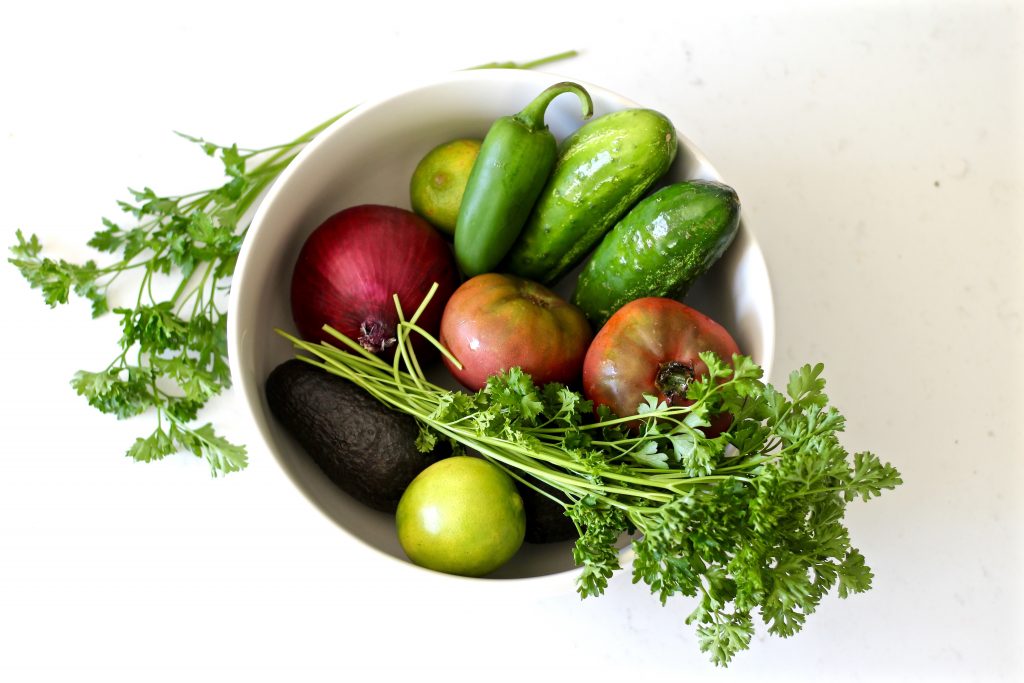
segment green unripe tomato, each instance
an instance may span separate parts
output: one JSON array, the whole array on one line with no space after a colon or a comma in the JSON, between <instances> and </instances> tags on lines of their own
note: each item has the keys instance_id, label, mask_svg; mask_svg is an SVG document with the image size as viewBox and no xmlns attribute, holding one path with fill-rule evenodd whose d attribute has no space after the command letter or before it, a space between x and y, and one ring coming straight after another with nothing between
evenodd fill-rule
<instances>
[{"instance_id":1,"label":"green unripe tomato","mask_svg":"<svg viewBox=\"0 0 1024 683\"><path fill-rule=\"evenodd\" d=\"M525 533L525 514L522 501L511 478L497 466L481 458L458 456L441 460L420 473L407 488L398 505L396 519L399 542L409 558L416 564L437 571L466 576L482 576L496 570L512 558L522 544Z\"/></svg>"}]
</instances>

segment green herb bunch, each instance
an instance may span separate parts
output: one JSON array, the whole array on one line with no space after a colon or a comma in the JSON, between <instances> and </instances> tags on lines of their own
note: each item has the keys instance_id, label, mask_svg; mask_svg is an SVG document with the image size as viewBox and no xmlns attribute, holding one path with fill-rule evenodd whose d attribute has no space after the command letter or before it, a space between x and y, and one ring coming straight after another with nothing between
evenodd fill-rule
<instances>
[{"instance_id":1,"label":"green herb bunch","mask_svg":"<svg viewBox=\"0 0 1024 683\"><path fill-rule=\"evenodd\" d=\"M601 410L595 419L592 403L559 383L539 387L518 367L490 378L482 390L473 395L444 389L426 381L407 336L420 333L457 364L446 349L416 324L423 306L406 322L400 307L397 351L390 365L328 327L342 347L306 342L280 331L301 351L303 360L352 381L388 406L415 417L421 423L420 450L430 451L438 439L448 439L456 448L474 451L505 469L513 477L563 505L580 533L572 554L582 568L577 587L582 597L601 595L619 564L621 539L632 534L633 582L645 582L663 603L676 593L698 599L686 622L696 624L701 649L722 666L750 644L757 612L770 633L785 637L796 633L833 587L843 597L870 589L872 574L842 522L847 503L859 498L865 501L902 483L898 471L867 451L850 455L837 439L845 420L828 402L821 365L806 365L791 374L784 393L762 381L762 369L746 356L734 355L730 364L710 353L700 354L709 372L688 388L689 407L669 406L649 395L633 416L614 417ZM712 415L730 414L730 428L712 439L704 435ZM535 484L539 481L557 489L565 498L560 501Z\"/></svg>"},{"instance_id":2,"label":"green herb bunch","mask_svg":"<svg viewBox=\"0 0 1024 683\"><path fill-rule=\"evenodd\" d=\"M266 188L315 134L330 124L326 123L285 145L264 149L241 149L183 135L222 162L228 180L219 187L179 196L162 196L150 188L131 190L133 201L119 201L119 206L133 222L130 226L103 218L104 228L89 240L88 245L115 258L101 267L94 259L78 264L43 256L38 236L25 237L20 229L9 260L34 288L41 289L45 302L52 307L68 302L71 292L90 301L94 318L109 312L109 291L125 273L139 272L137 295L132 306L114 308L111 312L120 317L119 352L103 370L78 372L71 381L75 391L97 409L123 419L154 410L157 424L151 433L136 440L126 453L137 461L154 461L183 449L205 459L214 475L240 470L247 464L246 449L221 437L210 423L193 427L200 408L231 385L227 357L227 315L219 295L227 290L245 232L249 210ZM154 280L162 276L174 278L179 285L169 297L154 292Z\"/></svg>"},{"instance_id":3,"label":"green herb bunch","mask_svg":"<svg viewBox=\"0 0 1024 683\"><path fill-rule=\"evenodd\" d=\"M102 265L91 259L81 264L45 257L39 237L18 231L10 260L32 287L40 289L48 306L67 303L72 293L90 302L94 318L109 312L111 288L126 274L137 274L131 285L139 287L132 306L114 308L111 312L120 317L121 334L114 359L103 370L78 372L70 383L94 408L122 419L152 412L157 420L152 432L135 440L126 454L138 461L151 462L183 450L205 459L215 475L241 470L247 463L246 449L220 436L211 423L195 426L199 412L211 398L229 388L231 381L227 358L227 314L223 302L255 205L268 187L314 137L352 109L346 110L287 143L260 149L246 149L182 135L222 164L226 179L221 186L181 195L165 196L148 187L130 191L133 200L117 202L130 222L102 219L103 229L94 234L87 245L114 258ZM533 68L576 55L574 50L524 63L496 62L474 68ZM153 287L156 278L165 278L178 285L169 298Z\"/></svg>"}]
</instances>

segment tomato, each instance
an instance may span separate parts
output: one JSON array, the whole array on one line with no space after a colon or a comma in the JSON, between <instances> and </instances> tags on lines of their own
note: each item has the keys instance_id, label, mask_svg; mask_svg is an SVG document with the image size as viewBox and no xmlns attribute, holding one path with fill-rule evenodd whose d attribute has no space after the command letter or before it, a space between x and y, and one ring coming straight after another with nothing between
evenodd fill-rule
<instances>
[{"instance_id":1,"label":"tomato","mask_svg":"<svg viewBox=\"0 0 1024 683\"><path fill-rule=\"evenodd\" d=\"M583 371L584 394L597 405L606 405L618 416L635 415L645 393L653 395L671 405L689 405L685 395L689 383L707 373L707 367L697 355L703 351L712 351L727 362L740 350L728 332L714 320L673 299L651 297L632 301L621 308L609 319L596 336L586 356ZM711 427L704 429L708 436L715 436L729 426L729 416L714 417Z\"/></svg>"},{"instance_id":2,"label":"tomato","mask_svg":"<svg viewBox=\"0 0 1024 683\"><path fill-rule=\"evenodd\" d=\"M579 381L583 360L592 337L589 324L580 310L540 284L510 275L487 273L472 278L461 285L449 300L443 314L440 329L440 341L463 365L461 371L445 358L449 371L467 388L477 390L484 387L488 376L518 366L531 375L538 386L550 382L573 384Z\"/></svg>"},{"instance_id":3,"label":"tomato","mask_svg":"<svg viewBox=\"0 0 1024 683\"><path fill-rule=\"evenodd\" d=\"M396 525L400 543L407 555L415 564L439 571L468 576L481 576L495 570L507 562L518 550L524 539L526 522L523 503L511 478L497 466L481 458L458 456L442 460L428 467L412 481L400 500L396 513Z\"/></svg>"}]
</instances>

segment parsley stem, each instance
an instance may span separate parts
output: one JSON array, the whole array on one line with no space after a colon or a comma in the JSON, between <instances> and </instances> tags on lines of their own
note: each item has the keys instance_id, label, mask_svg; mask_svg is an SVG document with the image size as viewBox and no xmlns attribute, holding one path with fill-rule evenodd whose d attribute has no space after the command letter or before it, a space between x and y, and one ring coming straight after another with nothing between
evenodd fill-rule
<instances>
[{"instance_id":1,"label":"parsley stem","mask_svg":"<svg viewBox=\"0 0 1024 683\"><path fill-rule=\"evenodd\" d=\"M432 345L454 365L459 369L463 368L462 363L445 347L432 335L421 327L412 323L404 323L404 326L413 331L415 331L429 343Z\"/></svg>"},{"instance_id":2,"label":"parsley stem","mask_svg":"<svg viewBox=\"0 0 1024 683\"><path fill-rule=\"evenodd\" d=\"M499 463L497 465L511 477L525 486L529 487L536 492L550 499L550 500L564 508L570 507L563 501L558 498L517 473L515 468L511 468ZM572 498L578 498L568 493L566 495Z\"/></svg>"},{"instance_id":3,"label":"parsley stem","mask_svg":"<svg viewBox=\"0 0 1024 683\"><path fill-rule=\"evenodd\" d=\"M405 322L404 313L397 294L393 294L393 299L397 312L399 322L397 326L396 333L397 338L396 349L393 360L392 369L396 383L401 383L401 379L399 375L399 367L401 362L404 362L407 368L407 373L417 387L422 389L423 387L420 377L416 374L416 367L410 357L405 340L408 334L408 329L403 326Z\"/></svg>"},{"instance_id":4,"label":"parsley stem","mask_svg":"<svg viewBox=\"0 0 1024 683\"><path fill-rule=\"evenodd\" d=\"M334 353L277 330L298 348L313 353L324 360L323 364L312 363L354 382L382 401L408 413L445 435L484 455L489 456L507 465L516 466L549 483L572 487L574 491L595 494L617 494L644 498L666 503L672 498L671 494L632 489L604 484L595 484L571 474L564 474L524 461L523 456L570 470L581 469L585 474L587 467L569 461L559 449L551 448L522 452L517 445L496 437L479 437L467 428L450 425L432 418L426 406L414 407L406 391L411 388L395 365L390 366L392 391L382 388L371 378L349 367L349 362L356 359L350 354ZM429 405L436 405L438 398L446 391L424 382L418 388ZM609 471L604 474L606 478L625 483L645 484L644 480L622 473ZM375 369L379 372L388 367L380 358L372 357L368 363L358 363ZM346 337L342 341L351 342L349 346L370 354ZM399 348L405 344L404 336L399 342ZM395 357L399 358L400 348Z\"/></svg>"},{"instance_id":5,"label":"parsley stem","mask_svg":"<svg viewBox=\"0 0 1024 683\"><path fill-rule=\"evenodd\" d=\"M801 490L797 492L786 495L787 500L790 500L806 496L819 495L825 493L835 493L847 490L847 486L831 486L833 487L828 487L813 489Z\"/></svg>"},{"instance_id":6,"label":"parsley stem","mask_svg":"<svg viewBox=\"0 0 1024 683\"><path fill-rule=\"evenodd\" d=\"M715 473L726 473L741 470L749 470L772 461L777 460L779 456L775 453L770 455L757 456L746 458L741 462L734 465L719 467L714 470Z\"/></svg>"},{"instance_id":7,"label":"parsley stem","mask_svg":"<svg viewBox=\"0 0 1024 683\"><path fill-rule=\"evenodd\" d=\"M674 422L679 425L686 426L681 422L675 419L675 415L685 415L693 411L694 406L674 406L659 410L654 410L641 414L635 414L627 417L613 418L597 422L579 425L578 429L588 431L621 425L635 422L640 418L659 418ZM557 434L562 432L563 428L555 427L553 428L531 428L531 432L538 434Z\"/></svg>"},{"instance_id":8,"label":"parsley stem","mask_svg":"<svg viewBox=\"0 0 1024 683\"><path fill-rule=\"evenodd\" d=\"M537 59L521 63L511 62L493 62L471 67L466 70L473 70L495 68L507 68L532 69L549 63L566 59L573 57L578 56L579 52L575 50L569 50L560 53Z\"/></svg>"}]
</instances>

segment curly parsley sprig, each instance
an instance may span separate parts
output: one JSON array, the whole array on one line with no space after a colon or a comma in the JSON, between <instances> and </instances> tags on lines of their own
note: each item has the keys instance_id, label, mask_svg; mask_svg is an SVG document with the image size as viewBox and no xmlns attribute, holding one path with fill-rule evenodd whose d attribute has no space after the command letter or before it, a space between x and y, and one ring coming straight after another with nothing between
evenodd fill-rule
<instances>
[{"instance_id":1,"label":"curly parsley sprig","mask_svg":"<svg viewBox=\"0 0 1024 683\"><path fill-rule=\"evenodd\" d=\"M200 409L213 397L223 392L231 383L227 357L227 316L223 301L247 227L250 208L304 145L338 117L334 117L285 145L261 149L243 149L235 145L226 146L182 135L222 162L227 179L221 186L184 195L162 196L149 187L132 191L133 201L119 201L119 206L135 223L128 225L103 218L104 228L89 239L88 246L116 257L101 267L93 259L81 264L45 257L37 235L26 238L19 229L11 260L32 287L41 289L47 305L67 304L71 292L91 302L93 318L108 313L110 290L125 273L139 272L137 293L132 306L112 309L120 319L119 352L103 370L77 372L71 382L73 389L99 411L124 419L153 410L157 422L151 434L136 439L126 454L138 461L151 462L183 449L205 459L214 475L241 470L247 463L246 449L219 436L211 423L194 427ZM170 297L154 291L154 282L161 277L173 277L178 284Z\"/></svg>"},{"instance_id":2,"label":"curly parsley sprig","mask_svg":"<svg viewBox=\"0 0 1024 683\"><path fill-rule=\"evenodd\" d=\"M67 303L72 293L90 302L94 318L109 312L111 287L126 273L137 273L138 294L131 307L113 308L121 323L118 355L100 371L79 371L70 383L94 408L122 419L153 411L157 423L151 433L136 440L126 454L138 461L152 462L182 450L206 459L214 475L238 471L247 465L246 449L219 436L211 423L194 427L200 408L231 385L227 356L227 316L223 302L256 201L310 140L352 109L327 120L288 143L255 150L223 145L178 133L221 162L227 180L220 186L182 195L161 195L149 187L130 191L133 200L117 202L132 223L102 219L103 228L89 240L88 245L115 258L102 266L92 259L80 264L43 256L40 238L17 231L10 261L51 307ZM574 56L574 50L523 63L496 62L473 68L532 68ZM154 280L167 276L178 285L169 297L154 290Z\"/></svg>"},{"instance_id":3,"label":"curly parsley sprig","mask_svg":"<svg viewBox=\"0 0 1024 683\"><path fill-rule=\"evenodd\" d=\"M697 625L699 647L721 666L750 644L756 612L770 633L784 637L795 634L832 588L843 598L871 587L872 574L842 522L846 504L857 498L867 500L902 483L898 471L868 452L849 455L837 439L845 420L828 402L821 365L806 365L791 374L784 393L763 382L761 369L748 357L735 355L729 365L711 353L700 354L709 371L687 390L692 406L672 406L648 396L635 415L618 418L602 411L595 420L591 402L557 383L539 387L518 367L492 377L475 395L443 389L426 381L407 336L419 333L449 357L449 352L416 324L422 307L407 320L399 313L398 351L390 365L328 327L342 347L306 342L278 330L306 355L299 358L351 381L387 405L415 417L422 426L419 448L429 451L439 437L476 452L549 497L536 481L552 486L566 497L561 503L580 533L572 554L582 569L576 584L583 598L603 593L612 574L619 569L619 540L633 533L633 582L644 581L663 603L676 594L696 598L696 606L685 621ZM700 430L722 411L732 415L731 427L721 435L710 439Z\"/></svg>"}]
</instances>

